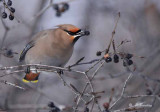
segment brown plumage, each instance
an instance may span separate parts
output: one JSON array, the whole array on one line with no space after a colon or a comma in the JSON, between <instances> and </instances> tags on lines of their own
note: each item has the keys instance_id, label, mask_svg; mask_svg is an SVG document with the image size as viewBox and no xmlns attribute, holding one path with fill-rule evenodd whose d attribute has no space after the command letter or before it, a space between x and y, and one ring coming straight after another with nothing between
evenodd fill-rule
<instances>
[{"instance_id":1,"label":"brown plumage","mask_svg":"<svg viewBox=\"0 0 160 112\"><path fill-rule=\"evenodd\" d=\"M75 26L70 24L64 24L62 25L58 25L57 28L53 29L45 30L40 32L36 34L33 38L26 46L22 52L20 56L19 61L25 60L25 63L28 64L42 64L54 66L60 66L62 67L67 63L71 56L73 51L73 47L76 41L82 36L89 35L89 32L87 31L83 31ZM28 80L27 78L24 79L26 79ZM29 74L28 76L30 76ZM33 80L32 78L31 80ZM30 81L30 78L29 80Z\"/></svg>"}]
</instances>

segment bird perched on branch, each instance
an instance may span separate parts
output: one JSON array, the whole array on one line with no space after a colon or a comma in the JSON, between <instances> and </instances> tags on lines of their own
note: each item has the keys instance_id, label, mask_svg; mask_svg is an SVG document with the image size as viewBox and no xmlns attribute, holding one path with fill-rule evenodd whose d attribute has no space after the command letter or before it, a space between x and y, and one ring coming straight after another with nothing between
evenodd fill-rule
<instances>
[{"instance_id":1,"label":"bird perched on branch","mask_svg":"<svg viewBox=\"0 0 160 112\"><path fill-rule=\"evenodd\" d=\"M28 64L42 64L46 65L62 67L67 63L70 58L72 54L74 45L76 42L80 37L89 35L89 31L83 30L80 29L73 25L69 24L62 24L64 25L59 25L56 27L58 28L45 30L37 33L33 38L25 47L21 53L19 59L20 63L23 60L25 60L25 63ZM27 72L23 80L25 82L38 82L39 73L35 73L31 71Z\"/></svg>"}]
</instances>

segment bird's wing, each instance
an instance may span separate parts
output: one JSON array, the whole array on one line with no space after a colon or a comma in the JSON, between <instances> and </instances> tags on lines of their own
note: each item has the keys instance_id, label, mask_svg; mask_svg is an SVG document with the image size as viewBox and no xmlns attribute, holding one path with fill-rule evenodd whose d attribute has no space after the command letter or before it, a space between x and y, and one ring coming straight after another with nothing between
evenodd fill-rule
<instances>
[{"instance_id":1,"label":"bird's wing","mask_svg":"<svg viewBox=\"0 0 160 112\"><path fill-rule=\"evenodd\" d=\"M28 50L34 46L35 42L34 41L30 41L25 47L22 51L19 58L19 62L22 62L20 61L24 60L26 54Z\"/></svg>"},{"instance_id":2,"label":"bird's wing","mask_svg":"<svg viewBox=\"0 0 160 112\"><path fill-rule=\"evenodd\" d=\"M46 37L46 35L48 32L49 31L44 31L46 30L42 31L36 34L33 38L25 47L22 51L19 58L19 62L23 61L25 58L25 54L26 56L27 51L33 47L34 47L34 46L36 42L36 40L37 40L43 37Z\"/></svg>"}]
</instances>

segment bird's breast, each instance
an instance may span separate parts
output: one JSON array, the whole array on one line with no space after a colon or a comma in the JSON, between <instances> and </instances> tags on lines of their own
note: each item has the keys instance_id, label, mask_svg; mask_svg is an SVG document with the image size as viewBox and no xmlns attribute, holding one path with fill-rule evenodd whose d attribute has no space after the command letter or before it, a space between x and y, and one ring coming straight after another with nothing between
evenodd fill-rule
<instances>
[{"instance_id":1,"label":"bird's breast","mask_svg":"<svg viewBox=\"0 0 160 112\"><path fill-rule=\"evenodd\" d=\"M41 47L40 48L37 44L37 47L36 45L27 52L26 57L25 59L26 63L31 64L42 64L54 66L64 66L68 61L72 55L73 49L73 47L65 48L59 46L55 44L54 46L52 45L47 45L44 47L45 46Z\"/></svg>"}]
</instances>

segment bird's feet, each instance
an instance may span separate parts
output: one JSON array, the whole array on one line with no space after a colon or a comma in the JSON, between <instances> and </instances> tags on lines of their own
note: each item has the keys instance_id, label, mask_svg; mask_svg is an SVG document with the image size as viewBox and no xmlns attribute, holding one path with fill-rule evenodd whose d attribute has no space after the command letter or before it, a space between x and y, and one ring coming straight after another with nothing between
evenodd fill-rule
<instances>
[{"instance_id":1,"label":"bird's feet","mask_svg":"<svg viewBox=\"0 0 160 112\"><path fill-rule=\"evenodd\" d=\"M28 74L30 73L30 66L27 66L25 69L25 73Z\"/></svg>"}]
</instances>

